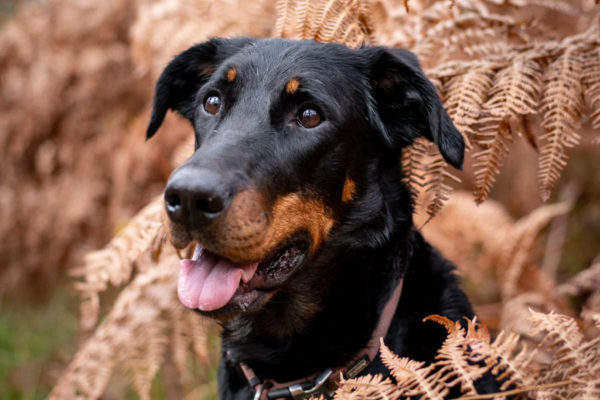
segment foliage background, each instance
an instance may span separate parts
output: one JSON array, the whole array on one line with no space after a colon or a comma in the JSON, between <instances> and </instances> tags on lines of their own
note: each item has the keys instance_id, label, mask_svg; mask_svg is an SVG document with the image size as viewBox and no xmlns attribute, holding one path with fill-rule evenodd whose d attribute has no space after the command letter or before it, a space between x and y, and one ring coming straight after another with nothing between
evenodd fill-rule
<instances>
[{"instance_id":1,"label":"foliage background","mask_svg":"<svg viewBox=\"0 0 600 400\"><path fill-rule=\"evenodd\" d=\"M85 317L78 317L79 301L69 273L83 265L85 253L103 246L159 193L173 166L186 152L191 129L177 117L168 117L162 135L144 144L144 133L154 81L167 61L180 50L214 35L295 36L296 15L322 15L315 9L298 10L298 3L267 0L253 2L193 0L152 0L90 2L82 0L49 0L26 2L2 1L0 5L0 140L3 155L0 166L0 398L45 398L86 338ZM482 319L491 329L510 328L526 334L526 306L548 311L554 309L579 318L582 310L592 314L600 312L600 283L570 291L568 296L555 296L561 284L593 264L600 251L600 175L597 162L600 150L593 140L598 137L593 110L585 109L578 131L583 138L578 146L568 150L569 159L547 203L567 202L563 208L545 208L537 189L539 146L531 146L531 137L539 137L536 109L526 119L534 134L515 134L490 196L494 200L475 208L472 195L457 193L423 230L429 239L459 266L462 279ZM374 1L368 11L372 42L408 47L417 52L428 72L448 61L470 62L507 53L511 49L575 35L598 23L598 13L593 1L457 1L454 9L449 2L414 1L407 12L404 2ZM185 361L189 367L182 379L172 378L178 369L166 363L152 385L153 398L214 396L214 370L206 367L216 361L214 332L208 326L200 336L212 344L194 360ZM98 312L101 319L106 316L122 285L145 270L143 262L95 291L103 293ZM464 173L451 172L463 181L451 186L473 192L483 200L476 158L469 157ZM113 376L103 398L136 397L129 378ZM428 219L427 208L441 187L425 183L420 199L423 206L416 219L419 226ZM585 319L579 319L588 337L598 335L595 327ZM347 11L362 3L348 0ZM280 17L287 6L291 20Z\"/></svg>"}]
</instances>

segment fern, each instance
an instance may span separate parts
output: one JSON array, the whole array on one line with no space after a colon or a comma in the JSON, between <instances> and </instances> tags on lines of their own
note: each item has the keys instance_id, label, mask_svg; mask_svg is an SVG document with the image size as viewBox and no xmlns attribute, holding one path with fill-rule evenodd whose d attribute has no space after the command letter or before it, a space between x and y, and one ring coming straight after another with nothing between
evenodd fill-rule
<instances>
[{"instance_id":1,"label":"fern","mask_svg":"<svg viewBox=\"0 0 600 400\"><path fill-rule=\"evenodd\" d=\"M585 398L597 398L600 393L600 354L599 350L600 338L585 342L582 334L574 320L566 316L553 313L544 314L531 311L533 327L532 334L546 332L540 346L552 354L552 363L543 369L539 377L540 383L554 382L568 380L569 386L547 391L542 391L539 396L553 395L568 399Z\"/></svg>"},{"instance_id":2,"label":"fern","mask_svg":"<svg viewBox=\"0 0 600 400\"><path fill-rule=\"evenodd\" d=\"M383 364L389 369L391 374L395 378L400 394L405 397L422 396L427 399L436 400L443 400L448 393L448 388L439 371L437 371L434 365L425 366L425 363L412 360L408 358L401 358L396 355L381 342L380 352Z\"/></svg>"},{"instance_id":3,"label":"fern","mask_svg":"<svg viewBox=\"0 0 600 400\"><path fill-rule=\"evenodd\" d=\"M466 340L466 332L458 321L453 322L443 317L434 315L426 318L426 320L431 320L441 324L447 329L447 337L437 354L436 359L436 366L440 368L440 374L448 377L447 386L453 387L459 384L462 393L471 394L476 394L475 382L485 374L489 368L477 364L472 362L465 356L469 351L469 345ZM473 332L470 332L470 337L473 337Z\"/></svg>"},{"instance_id":4,"label":"fern","mask_svg":"<svg viewBox=\"0 0 600 400\"><path fill-rule=\"evenodd\" d=\"M560 0L547 1L519 0L504 2L493 0L418 1L405 2L342 0L279 0L276 5L278 17L272 32L276 36L337 41L353 46L366 42L410 47L421 56L430 78L442 92L449 112L463 132L476 162L476 199L481 202L487 197L515 135L521 133L533 145L540 141L540 188L543 198L547 197L566 161L564 149L579 143L576 130L581 119L586 117L583 101L584 94L594 125L600 125L599 32L597 22L593 22L585 32L564 38L546 36L533 40L541 25L520 23L510 12L534 4L569 14L568 2ZM109 314L77 354L52 393L51 398L100 398L117 366L129 372L140 397L147 398L151 380L168 355L178 370L183 371L190 345L199 359L206 359L205 331L199 320L179 306L175 296L173 264L178 258L162 243L158 198L133 219L130 225L103 250L87 258L84 266L76 273L84 280L77 285L83 294L82 326L88 330L96 325L99 312L99 294L110 284L117 286L126 284ZM466 328L442 318L432 318L446 327L448 334L435 362L430 365L393 355L387 347L382 346L382 359L397 382L377 376L342 381L335 398L403 398L420 395L424 398L443 398L453 386L470 396L477 396L475 382L486 370L505 380L503 388L513 385L517 389L496 395L527 393L538 398L597 398L599 384L598 339L586 341L571 318L534 314L535 333L545 337L536 351L522 347L516 334L501 333L493 342L485 329L470 320ZM402 154L407 182L432 196L428 209L430 217L438 212L451 189L447 182L453 178L432 144L419 140ZM514 241L506 240L511 258L505 295L513 294L516 279L520 276L532 235L544 224L533 222L514 231ZM545 135L527 129L527 116L540 114L542 110ZM440 57L440 51L464 48L462 58L453 59ZM550 363L539 362L535 354L543 354Z\"/></svg>"},{"instance_id":5,"label":"fern","mask_svg":"<svg viewBox=\"0 0 600 400\"><path fill-rule=\"evenodd\" d=\"M487 198L492 187L495 181L495 177L499 172L502 161L509 151L507 143L513 140L510 131L510 125L507 121L497 117L490 117L480 121L482 126L478 135L478 145L485 148L473 154L475 159L474 168L476 168L475 177L475 199L477 203L481 203Z\"/></svg>"},{"instance_id":6,"label":"fern","mask_svg":"<svg viewBox=\"0 0 600 400\"><path fill-rule=\"evenodd\" d=\"M98 294L106 289L108 283L118 286L128 282L135 262L139 256L150 248L155 253L160 251L165 237L162 233L161 216L163 204L162 196L159 196L138 213L130 223L105 247L101 250L89 253L86 257L83 267L73 270L73 276L83 277L85 281L79 282L74 286L82 293L82 300L80 306L80 326L84 331L88 331L94 327L98 318L100 305Z\"/></svg>"},{"instance_id":7,"label":"fern","mask_svg":"<svg viewBox=\"0 0 600 400\"><path fill-rule=\"evenodd\" d=\"M493 342L486 329L474 321L468 321L466 330L458 323L436 314L425 319L444 325L448 333L446 340L438 352L435 362L429 365L395 355L382 343L380 352L382 360L396 381L396 392L390 392L390 383L385 380L381 391L387 394L378 398L398 398L407 399L419 395L424 399L438 399L451 388L459 386L464 394L460 399L473 399L500 398L510 395L528 394L535 399L558 398L572 399L597 398L600 380L597 376L600 369L598 358L598 346L600 339L585 341L572 318L552 313L546 314L531 311L532 333L547 332L536 349L530 350L520 344L519 335L501 332ZM373 377L367 376L352 380L343 381L344 390L336 394L336 399L365 398L378 392L374 386L381 383L380 375ZM502 383L501 392L484 395L477 393L475 382L487 372L495 375ZM535 357L541 352L554 354L554 362L550 364L538 363ZM586 363L588 368L581 368Z\"/></svg>"},{"instance_id":8,"label":"fern","mask_svg":"<svg viewBox=\"0 0 600 400\"><path fill-rule=\"evenodd\" d=\"M558 180L559 174L566 164L567 158L565 147L573 147L579 143L581 136L576 133L582 114L583 103L582 98L583 89L581 84L582 68L582 62L581 55L575 50L568 49L550 65L544 79L545 85L541 108L544 114L542 125L547 133L541 137L542 143L539 164L540 193L544 201L550 197L550 191L554 183Z\"/></svg>"},{"instance_id":9,"label":"fern","mask_svg":"<svg viewBox=\"0 0 600 400\"><path fill-rule=\"evenodd\" d=\"M582 81L585 87L585 94L588 101L587 102L591 110L591 114L593 126L596 129L600 127L600 49L597 48L585 53L583 57L583 74Z\"/></svg>"},{"instance_id":10,"label":"fern","mask_svg":"<svg viewBox=\"0 0 600 400\"><path fill-rule=\"evenodd\" d=\"M472 146L469 139L474 136L476 131L471 127L480 119L480 111L488 93L493 84L492 75L492 71L483 69L471 71L453 78L449 79L444 88L445 100L444 102L447 110L455 125L463 135L468 151Z\"/></svg>"},{"instance_id":11,"label":"fern","mask_svg":"<svg viewBox=\"0 0 600 400\"><path fill-rule=\"evenodd\" d=\"M335 41L343 43L351 47L355 47L368 41L371 30L369 22L369 2L364 0L332 0L328 1L308 0L299 0L297 1L278 1L277 6L280 16L275 25L272 36L299 39L312 39L325 42Z\"/></svg>"},{"instance_id":12,"label":"fern","mask_svg":"<svg viewBox=\"0 0 600 400\"><path fill-rule=\"evenodd\" d=\"M121 292L109 314L79 351L51 393L49 399L92 398L100 398L116 368L120 368L124 372L129 375L141 398L149 399L151 382L159 368L164 362L168 344L171 342L176 365L183 369L183 354L188 354L187 346L192 345L199 360L206 360L205 329L200 327L197 316L179 305L176 293L177 269L172 266L178 262L178 256L170 251L157 265L153 264L142 273L137 275ZM196 320L191 325L192 317Z\"/></svg>"},{"instance_id":13,"label":"fern","mask_svg":"<svg viewBox=\"0 0 600 400\"><path fill-rule=\"evenodd\" d=\"M400 398L400 396L395 385L388 379L384 379L381 375L375 375L373 376L368 375L349 380L342 379L336 392L334 399L354 400L371 399L391 400Z\"/></svg>"}]
</instances>

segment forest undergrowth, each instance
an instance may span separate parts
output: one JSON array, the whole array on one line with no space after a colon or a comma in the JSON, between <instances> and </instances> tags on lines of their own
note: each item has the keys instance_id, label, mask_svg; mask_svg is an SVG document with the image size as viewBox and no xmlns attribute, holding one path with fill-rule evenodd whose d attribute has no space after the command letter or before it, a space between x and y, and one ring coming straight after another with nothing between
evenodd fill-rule
<instances>
[{"instance_id":1,"label":"forest undergrowth","mask_svg":"<svg viewBox=\"0 0 600 400\"><path fill-rule=\"evenodd\" d=\"M80 299L79 314L80 346L50 393L50 399L122 398L123 393L109 390L115 376L123 374L141 399L153 398L157 377L162 381L161 398L173 399L214 395L215 327L180 306L175 291L178 255L165 241L160 221L161 189L171 170L192 152L191 130L182 119L167 117L164 135L153 143L143 144L143 133L149 114L152 85L167 61L180 50L213 36L269 36L342 42L354 48L362 43L404 47L416 52L468 146L465 172L451 170L431 143L419 140L402 154L402 163L419 204L415 222L427 239L454 263L479 316L465 327L434 315L422 323L443 325L449 335L433 365L397 357L382 345L382 357L395 380L372 376L342 382L337 399L374 398L409 398L440 399L456 386L464 399L479 399L474 383L487 371L505 380L497 399L513 394L539 399L600 399L600 201L600 179L595 171L600 147L600 13L594 0L403 0L261 0L241 8L239 1L184 0L80 2L52 1L21 5L15 16L5 22L0 33L0 143L5 150L0 185L0 240L4 264L0 274L0 294L8 296L26 285L37 292L69 271Z\"/></svg>"}]
</instances>

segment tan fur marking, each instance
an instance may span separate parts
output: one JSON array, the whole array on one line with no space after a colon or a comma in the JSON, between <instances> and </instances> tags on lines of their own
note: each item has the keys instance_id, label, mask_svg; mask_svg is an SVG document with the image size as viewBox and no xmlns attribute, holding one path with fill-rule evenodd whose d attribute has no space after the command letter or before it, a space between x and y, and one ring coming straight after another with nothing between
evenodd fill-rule
<instances>
[{"instance_id":1,"label":"tan fur marking","mask_svg":"<svg viewBox=\"0 0 600 400\"><path fill-rule=\"evenodd\" d=\"M232 82L235 80L237 73L237 72L236 68L232 68L228 70L227 75L227 80L228 82Z\"/></svg>"},{"instance_id":2,"label":"tan fur marking","mask_svg":"<svg viewBox=\"0 0 600 400\"><path fill-rule=\"evenodd\" d=\"M269 247L273 247L300 229L304 229L308 231L312 238L313 244L312 251L318 249L333 226L334 222L330 212L324 204L319 200L313 197L301 196L295 193L278 198L272 210L272 220L267 241Z\"/></svg>"},{"instance_id":3,"label":"tan fur marking","mask_svg":"<svg viewBox=\"0 0 600 400\"><path fill-rule=\"evenodd\" d=\"M291 78L287 83L285 87L288 94L293 94L296 92L300 85L299 81L295 78Z\"/></svg>"},{"instance_id":4,"label":"tan fur marking","mask_svg":"<svg viewBox=\"0 0 600 400\"><path fill-rule=\"evenodd\" d=\"M209 250L237 262L243 262L264 261L277 246L299 230L309 231L313 244L311 252L316 251L330 231L334 223L330 210L316 197L303 195L295 193L284 196L277 199L270 212L265 212L262 197L257 191L247 190L237 194L232 203L224 219L219 223L208 228L192 232L191 236ZM170 233L168 238L181 246L182 242L170 221L166 220L165 227Z\"/></svg>"},{"instance_id":5,"label":"tan fur marking","mask_svg":"<svg viewBox=\"0 0 600 400\"><path fill-rule=\"evenodd\" d=\"M343 202L347 202L353 199L355 193L356 187L356 185L354 181L349 177L347 177L344 183L342 194L342 200Z\"/></svg>"}]
</instances>

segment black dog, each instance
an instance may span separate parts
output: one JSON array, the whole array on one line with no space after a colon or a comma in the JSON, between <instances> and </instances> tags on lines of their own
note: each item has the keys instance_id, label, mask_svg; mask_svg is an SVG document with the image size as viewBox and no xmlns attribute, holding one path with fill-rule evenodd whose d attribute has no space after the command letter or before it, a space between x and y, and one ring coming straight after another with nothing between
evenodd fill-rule
<instances>
[{"instance_id":1,"label":"black dog","mask_svg":"<svg viewBox=\"0 0 600 400\"><path fill-rule=\"evenodd\" d=\"M396 354L431 362L445 337L445 328L421 320L434 313L456 320L474 316L468 300L457 284L452 265L431 248L413 227L411 194L403 181L399 158L401 150L421 135L436 143L445 160L458 169L463 163L464 141L444 110L434 86L427 80L412 52L371 46L353 50L341 45L289 40L236 38L211 40L193 47L178 55L165 69L157 84L153 111L147 134L148 139L158 130L168 109L176 110L194 125L196 153L172 174L165 191L167 229L170 240L178 249L197 242L194 258L182 261L178 289L183 304L221 322L223 356L218 374L221 399L249 399L258 391L261 398L295 397L331 390L340 371L349 376L387 372L376 354L379 335ZM291 382L285 386L273 382Z\"/></svg>"}]
</instances>

